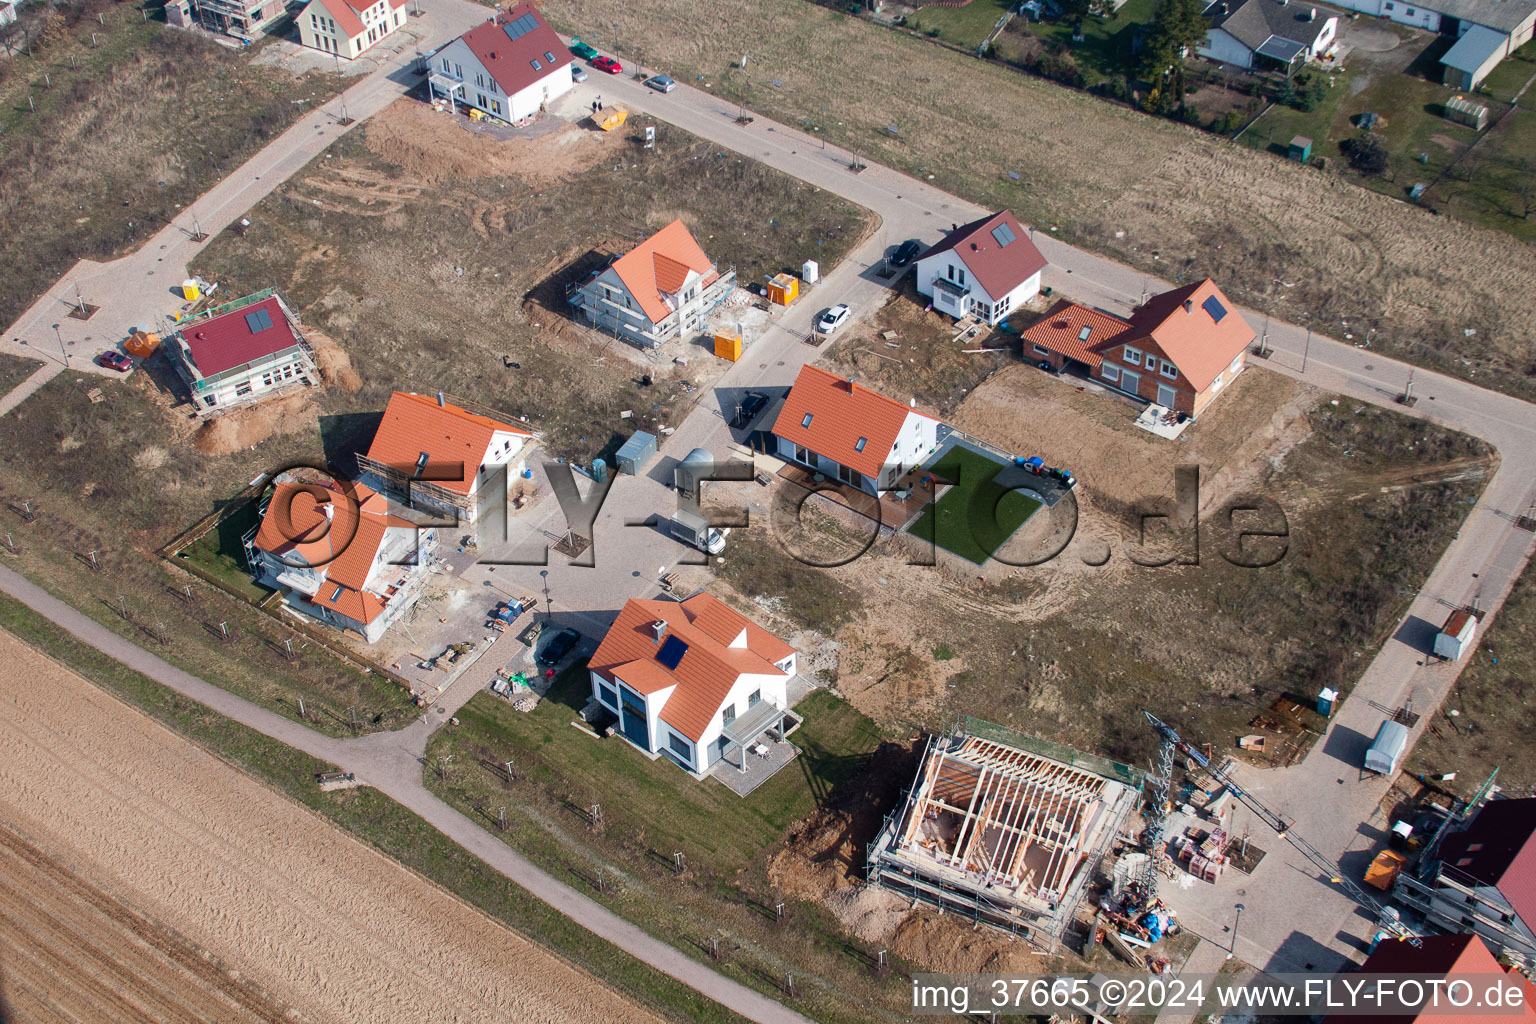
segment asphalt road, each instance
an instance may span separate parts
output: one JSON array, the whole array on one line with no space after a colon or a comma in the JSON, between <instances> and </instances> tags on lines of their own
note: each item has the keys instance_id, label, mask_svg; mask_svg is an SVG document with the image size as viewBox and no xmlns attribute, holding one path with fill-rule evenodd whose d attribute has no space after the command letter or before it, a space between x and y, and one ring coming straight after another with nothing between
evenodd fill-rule
<instances>
[{"instance_id":1,"label":"asphalt road","mask_svg":"<svg viewBox=\"0 0 1536 1024\"><path fill-rule=\"evenodd\" d=\"M750 125L736 124L736 108L686 85L664 96L628 78L594 76L582 87L871 208L881 219L876 232L801 302L761 335L718 384L721 389L785 384L820 351L801 342L818 310L841 300L865 316L885 299L886 286L872 271L887 248L910 236L929 241L983 210L892 170L873 164L854 174L851 154L757 115ZM1513 518L1529 504L1536 475L1536 411L1524 402L1437 374L1412 370L1418 402L1411 410L1395 404L1411 370L1404 364L1288 323L1269 325L1270 367L1321 387L1478 435L1500 450L1499 469L1403 620L1438 624L1449 606L1477 601L1492 617L1531 553L1532 535L1514 529ZM359 773L537 895L625 948L754 1020L794 1019L796 1015L660 944L540 871L428 793L419 780L427 727L355 741L334 741L240 700L153 658L6 572L0 586L100 648L245 724ZM231 222L340 135L338 100L277 139L138 252L108 265L83 263L56 285L2 339L17 353L45 359L56 321L77 365L165 307L157 289L180 283L192 252L190 212L210 234ZM1334 857L1373 840L1382 824L1374 819L1385 782L1355 780L1356 735L1371 735L1380 718L1368 701L1394 707L1411 694L1423 713L1437 707L1454 680L1457 666L1425 666L1415 630L1396 632L1363 675L1323 742L1298 766L1247 780L1259 794L1295 819L1294 829ZM1373 930L1351 900L1277 842L1241 891L1227 885L1181 892L1174 898L1187 925L1207 937L1220 935L1236 891L1247 907L1237 953L1251 963L1277 969L1310 963L1323 970L1358 952L1359 939ZM686 553L657 529L628 525L674 508L662 459L650 476L618 480L597 522L592 569L551 563L549 583L559 612L600 623L630 596L653 593L656 571L678 562ZM1044 230L1031 233L1051 263L1045 282L1073 298L1121 313L1167 283L1056 241ZM678 455L699 444L722 455L735 448L716 403L705 394L665 447ZM345 100L350 115L363 119L403 93L414 78L388 68L349 88ZM426 0L432 40L446 39L483 17L486 9L457 0ZM77 282L102 312L86 323L65 319ZM504 567L500 580L538 589L537 569ZM564 525L547 501L525 526ZM26 398L28 384L0 400L0 414Z\"/></svg>"}]
</instances>

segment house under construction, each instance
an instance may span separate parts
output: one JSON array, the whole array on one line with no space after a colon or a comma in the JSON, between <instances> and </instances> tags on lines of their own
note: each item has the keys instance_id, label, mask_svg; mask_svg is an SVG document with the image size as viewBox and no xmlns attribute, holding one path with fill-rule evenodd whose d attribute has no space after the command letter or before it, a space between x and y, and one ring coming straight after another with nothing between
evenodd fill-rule
<instances>
[{"instance_id":1,"label":"house under construction","mask_svg":"<svg viewBox=\"0 0 1536 1024\"><path fill-rule=\"evenodd\" d=\"M942 735L931 738L905 805L889 817L867 854L867 880L909 898L1027 937L1043 947L1052 946L1072 917L1082 891L1119 828L1139 800L1143 776L1134 768L1027 736L976 719L964 718Z\"/></svg>"},{"instance_id":2,"label":"house under construction","mask_svg":"<svg viewBox=\"0 0 1536 1024\"><path fill-rule=\"evenodd\" d=\"M207 29L225 33L248 42L253 41L289 12L288 0L190 0L192 14Z\"/></svg>"}]
</instances>

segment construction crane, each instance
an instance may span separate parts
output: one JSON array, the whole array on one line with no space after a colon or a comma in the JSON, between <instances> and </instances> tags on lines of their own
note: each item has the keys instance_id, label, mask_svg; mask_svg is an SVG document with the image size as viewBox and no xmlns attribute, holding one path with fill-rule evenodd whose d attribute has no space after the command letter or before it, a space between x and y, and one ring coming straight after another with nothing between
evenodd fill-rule
<instances>
[{"instance_id":1,"label":"construction crane","mask_svg":"<svg viewBox=\"0 0 1536 1024\"><path fill-rule=\"evenodd\" d=\"M1154 806L1146 831L1151 863L1150 879L1155 890L1157 855L1162 843L1175 751L1181 752L1207 773L1285 841L1301 853L1330 880L1373 914L1382 925L1416 947L1423 944L1398 918L1396 911L1383 906L1356 884L1347 878L1337 864L1303 838L1293 833L1290 824L1260 801L1168 725L1144 710L1145 717L1161 738L1158 761L1161 778L1154 778Z\"/></svg>"}]
</instances>

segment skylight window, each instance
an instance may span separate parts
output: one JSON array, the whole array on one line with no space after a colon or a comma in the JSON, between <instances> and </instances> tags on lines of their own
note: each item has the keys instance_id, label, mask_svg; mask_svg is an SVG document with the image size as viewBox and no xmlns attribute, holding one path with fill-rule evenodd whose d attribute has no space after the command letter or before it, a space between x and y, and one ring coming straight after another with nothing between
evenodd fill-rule
<instances>
[{"instance_id":1,"label":"skylight window","mask_svg":"<svg viewBox=\"0 0 1536 1024\"><path fill-rule=\"evenodd\" d=\"M545 59L552 65L555 63L555 57L552 52L546 51L544 54Z\"/></svg>"},{"instance_id":2,"label":"skylight window","mask_svg":"<svg viewBox=\"0 0 1536 1024\"><path fill-rule=\"evenodd\" d=\"M537 59L529 60L533 70L542 70L542 67L540 63Z\"/></svg>"},{"instance_id":3,"label":"skylight window","mask_svg":"<svg viewBox=\"0 0 1536 1024\"><path fill-rule=\"evenodd\" d=\"M1000 247L1007 247L1011 242L1015 240L1016 236L1009 225L1004 223L998 225L992 229L991 234Z\"/></svg>"},{"instance_id":4,"label":"skylight window","mask_svg":"<svg viewBox=\"0 0 1536 1024\"><path fill-rule=\"evenodd\" d=\"M802 420L802 428L808 428L812 422L813 414L808 412L804 416Z\"/></svg>"},{"instance_id":5,"label":"skylight window","mask_svg":"<svg viewBox=\"0 0 1536 1024\"><path fill-rule=\"evenodd\" d=\"M860 436L858 439L854 447L856 452L860 452L864 451L868 438Z\"/></svg>"},{"instance_id":6,"label":"skylight window","mask_svg":"<svg viewBox=\"0 0 1536 1024\"><path fill-rule=\"evenodd\" d=\"M1202 307L1212 318L1214 322L1220 323L1227 313L1226 309L1215 295L1209 297L1202 303Z\"/></svg>"},{"instance_id":7,"label":"skylight window","mask_svg":"<svg viewBox=\"0 0 1536 1024\"><path fill-rule=\"evenodd\" d=\"M1081 343L1087 341L1091 333L1092 329L1091 325L1085 325L1080 330L1078 334L1078 339Z\"/></svg>"},{"instance_id":8,"label":"skylight window","mask_svg":"<svg viewBox=\"0 0 1536 1024\"><path fill-rule=\"evenodd\" d=\"M254 334L270 328L273 326L268 310L264 308L246 314L245 319L249 329Z\"/></svg>"},{"instance_id":9,"label":"skylight window","mask_svg":"<svg viewBox=\"0 0 1536 1024\"><path fill-rule=\"evenodd\" d=\"M429 459L429 453L424 451L420 454L415 466L414 476L419 478L424 470Z\"/></svg>"},{"instance_id":10,"label":"skylight window","mask_svg":"<svg viewBox=\"0 0 1536 1024\"><path fill-rule=\"evenodd\" d=\"M339 600L343 592L344 588L342 585L338 584L335 589L330 599L333 603Z\"/></svg>"}]
</instances>

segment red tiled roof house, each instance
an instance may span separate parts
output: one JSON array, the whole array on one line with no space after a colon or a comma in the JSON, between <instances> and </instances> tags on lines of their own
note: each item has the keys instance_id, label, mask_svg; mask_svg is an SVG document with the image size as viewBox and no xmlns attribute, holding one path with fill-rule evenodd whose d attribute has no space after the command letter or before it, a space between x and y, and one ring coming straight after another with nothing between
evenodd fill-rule
<instances>
[{"instance_id":1,"label":"red tiled roof house","mask_svg":"<svg viewBox=\"0 0 1536 1024\"><path fill-rule=\"evenodd\" d=\"M301 44L349 60L356 58L373 45L404 25L407 17L405 0L311 0L296 15Z\"/></svg>"},{"instance_id":2,"label":"red tiled roof house","mask_svg":"<svg viewBox=\"0 0 1536 1024\"><path fill-rule=\"evenodd\" d=\"M436 397L396 391L389 401L368 452L357 457L362 482L406 506L433 515L472 522L500 503L504 509L513 478L524 468L532 435L528 430L471 411L446 401L441 392Z\"/></svg>"},{"instance_id":3,"label":"red tiled roof house","mask_svg":"<svg viewBox=\"0 0 1536 1024\"><path fill-rule=\"evenodd\" d=\"M190 390L194 411L204 417L216 415L230 408L259 401L289 387L317 385L320 380L312 352L300 332L298 320L280 296L271 290L213 308L180 324L170 340L170 359Z\"/></svg>"},{"instance_id":4,"label":"red tiled roof house","mask_svg":"<svg viewBox=\"0 0 1536 1024\"><path fill-rule=\"evenodd\" d=\"M665 341L702 330L705 316L728 296L735 283L734 269L722 274L701 248L681 219L673 221L571 291L569 299L580 317L590 325L609 332L641 348L656 348Z\"/></svg>"},{"instance_id":5,"label":"red tiled roof house","mask_svg":"<svg viewBox=\"0 0 1536 1024\"><path fill-rule=\"evenodd\" d=\"M1154 296L1127 319L1062 299L1038 322L1021 333L1025 359L1049 362L1053 367L1075 369L1105 385L1176 412L1197 417L1244 368L1248 346L1255 338L1254 332L1212 280L1208 279Z\"/></svg>"},{"instance_id":6,"label":"red tiled roof house","mask_svg":"<svg viewBox=\"0 0 1536 1024\"><path fill-rule=\"evenodd\" d=\"M263 507L259 526L244 538L248 564L257 582L280 592L289 609L341 629L354 631L373 644L419 598L430 571L431 554L437 544L437 532L391 514L385 498L365 486L355 485L350 489L293 481L279 481Z\"/></svg>"},{"instance_id":7,"label":"red tiled roof house","mask_svg":"<svg viewBox=\"0 0 1536 1024\"><path fill-rule=\"evenodd\" d=\"M1003 211L955 228L941 241L921 254L916 261L916 291L932 299L935 310L957 317L973 316L995 326L1039 293L1046 260L1010 211Z\"/></svg>"},{"instance_id":8,"label":"red tiled roof house","mask_svg":"<svg viewBox=\"0 0 1536 1024\"><path fill-rule=\"evenodd\" d=\"M1495 799L1484 804L1464 829L1445 835L1436 851L1438 862L1433 878L1420 879L1406 874L1399 875L1393 892L1399 899L1423 913L1429 927L1456 932L1476 932L1495 953L1510 953L1536 960L1536 833L1536 798Z\"/></svg>"},{"instance_id":9,"label":"red tiled roof house","mask_svg":"<svg viewBox=\"0 0 1536 1024\"><path fill-rule=\"evenodd\" d=\"M444 98L512 123L533 116L573 88L572 71L573 55L532 3L519 3L436 50L428 59L428 80L430 96Z\"/></svg>"},{"instance_id":10,"label":"red tiled roof house","mask_svg":"<svg viewBox=\"0 0 1536 1024\"><path fill-rule=\"evenodd\" d=\"M593 700L619 718L618 733L648 753L662 753L695 775L704 775L723 762L734 770L746 770L746 750L765 734L787 736L801 721L788 707L787 682L797 673L797 653L793 648L710 595L700 592L683 601L630 599L589 661Z\"/></svg>"},{"instance_id":11,"label":"red tiled roof house","mask_svg":"<svg viewBox=\"0 0 1536 1024\"><path fill-rule=\"evenodd\" d=\"M894 487L903 474L920 463L936 449L938 420L855 382L810 365L802 367L772 428L780 458L806 467L829 478L876 496Z\"/></svg>"},{"instance_id":12,"label":"red tiled roof house","mask_svg":"<svg viewBox=\"0 0 1536 1024\"><path fill-rule=\"evenodd\" d=\"M1384 940L1349 979L1353 985L1372 975L1422 978L1424 1002L1417 1011L1378 1014L1336 1013L1323 1018L1324 1024L1414 1024L1440 1021L1466 1024L1527 1024L1536 1018L1536 986L1519 974L1505 969L1476 934L1422 936L1418 948L1405 941ZM1464 1003L1470 997L1480 1001L1492 983L1521 994L1520 1003L1482 1010ZM1431 980L1461 985L1431 986ZM1412 999L1414 989L1404 993ZM1383 997L1393 998L1391 989Z\"/></svg>"}]
</instances>

